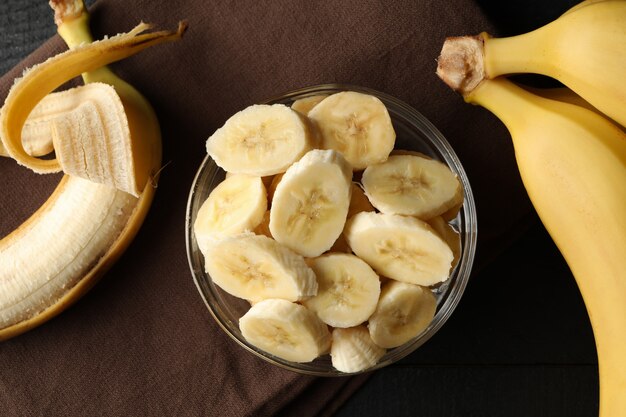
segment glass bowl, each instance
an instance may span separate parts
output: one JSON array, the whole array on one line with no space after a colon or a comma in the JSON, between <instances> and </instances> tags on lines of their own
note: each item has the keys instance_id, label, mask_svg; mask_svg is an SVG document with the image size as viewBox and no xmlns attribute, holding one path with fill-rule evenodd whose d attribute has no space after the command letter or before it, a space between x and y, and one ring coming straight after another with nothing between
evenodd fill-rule
<instances>
[{"instance_id":1,"label":"glass bowl","mask_svg":"<svg viewBox=\"0 0 626 417\"><path fill-rule=\"evenodd\" d=\"M397 137L395 148L418 151L447 164L461 181L464 189L464 204L456 217L450 224L460 233L462 246L460 260L447 281L431 288L437 299L437 309L434 319L422 333L403 345L389 350L377 365L364 371L370 371L384 367L403 358L421 346L439 330L449 317L459 302L469 278L475 252L477 233L476 209L470 185L460 161L442 134L419 112L394 97L366 88L350 85L328 84L299 89L265 101L269 104L281 103L287 105L298 99L321 94L330 94L342 91L356 91L376 96L387 106ZM244 348L268 362L289 370L316 376L343 376L347 375L334 369L329 355L325 355L309 363L295 363L274 356L257 348L246 341L239 330L238 320L250 307L248 302L229 295L216 285L205 271L203 255L199 249L193 231L193 226L199 209L210 193L225 177L225 173L208 155L199 167L191 188L186 213L186 243L188 259L194 281L207 307L217 322L228 335Z\"/></svg>"}]
</instances>

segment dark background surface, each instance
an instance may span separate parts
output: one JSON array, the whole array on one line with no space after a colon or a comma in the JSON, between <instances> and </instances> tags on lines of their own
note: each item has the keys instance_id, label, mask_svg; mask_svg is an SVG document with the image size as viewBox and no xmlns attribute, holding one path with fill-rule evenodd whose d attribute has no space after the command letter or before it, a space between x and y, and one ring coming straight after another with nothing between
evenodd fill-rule
<instances>
[{"instance_id":1,"label":"dark background surface","mask_svg":"<svg viewBox=\"0 0 626 417\"><path fill-rule=\"evenodd\" d=\"M597 415L598 398L596 354L591 330L584 306L574 280L538 219L532 214L524 224L522 237L504 250L499 257L475 271L459 306L445 326L424 346L401 362L374 373L369 382L340 409L338 416L591 416ZM47 2L39 0L6 0L0 3L0 72L4 73L56 32ZM551 21L576 2L572 1L533 1L495 2L482 0L478 2L497 27L501 36L525 32Z\"/></svg>"}]
</instances>

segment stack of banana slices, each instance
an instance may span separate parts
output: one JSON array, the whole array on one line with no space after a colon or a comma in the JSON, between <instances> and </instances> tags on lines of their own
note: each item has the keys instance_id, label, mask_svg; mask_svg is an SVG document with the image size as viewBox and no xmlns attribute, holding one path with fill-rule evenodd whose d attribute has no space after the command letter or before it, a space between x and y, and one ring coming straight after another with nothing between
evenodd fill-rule
<instances>
[{"instance_id":1,"label":"stack of banana slices","mask_svg":"<svg viewBox=\"0 0 626 417\"><path fill-rule=\"evenodd\" d=\"M456 264L460 251L460 236L447 221L455 218L463 202L463 190L457 177L446 165L417 152L394 150L396 135L386 107L377 97L352 91L345 91L327 96L314 96L295 101L291 108L281 104L251 106L234 115L207 140L207 150L212 159L227 172L225 180L215 187L200 209L194 224L194 234L205 259L205 268L214 283L230 294L249 301L251 307L239 322L241 333L249 343L270 354L288 361L306 363L330 352L333 366L341 372L352 373L362 371L376 365L389 349L403 345L418 336L428 327L436 312L437 301L430 287L447 280Z\"/></svg>"}]
</instances>

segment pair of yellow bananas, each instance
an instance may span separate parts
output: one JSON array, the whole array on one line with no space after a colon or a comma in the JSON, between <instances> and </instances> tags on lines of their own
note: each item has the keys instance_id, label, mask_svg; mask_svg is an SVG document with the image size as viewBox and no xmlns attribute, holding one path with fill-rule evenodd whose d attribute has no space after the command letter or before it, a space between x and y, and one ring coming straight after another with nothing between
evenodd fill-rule
<instances>
[{"instance_id":1,"label":"pair of yellow bananas","mask_svg":"<svg viewBox=\"0 0 626 417\"><path fill-rule=\"evenodd\" d=\"M597 346L600 380L600 415L608 417L626 416L626 133L626 0L587 0L571 9L550 24L523 35L498 39L483 34L473 37L459 37L446 40L438 61L438 75L452 88L460 92L467 102L483 106L491 111L506 125L512 136L517 162L525 188L542 221L570 267L582 294L589 314ZM555 78L571 89L535 94L505 79L502 75L526 72L537 73Z\"/></svg>"}]
</instances>

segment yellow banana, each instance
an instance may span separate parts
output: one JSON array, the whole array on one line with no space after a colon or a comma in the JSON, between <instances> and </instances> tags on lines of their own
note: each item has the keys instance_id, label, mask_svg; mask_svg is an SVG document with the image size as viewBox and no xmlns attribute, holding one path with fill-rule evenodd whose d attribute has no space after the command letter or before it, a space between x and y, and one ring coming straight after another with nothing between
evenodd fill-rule
<instances>
[{"instance_id":1,"label":"yellow banana","mask_svg":"<svg viewBox=\"0 0 626 417\"><path fill-rule=\"evenodd\" d=\"M539 88L524 86L523 88L536 95L549 99L563 102L577 105L588 109L600 114L600 112L588 102L567 87Z\"/></svg>"},{"instance_id":2,"label":"yellow banana","mask_svg":"<svg viewBox=\"0 0 626 417\"><path fill-rule=\"evenodd\" d=\"M445 57L438 67L438 73L452 83L453 88L460 90L477 85L475 81L484 78L493 78L505 74L530 72L550 76L560 81L619 124L626 127L626 85L623 81L626 68L626 0L596 0L582 3L547 25L526 34L504 38L493 38L484 33L474 37L449 38L444 45ZM468 62L474 62L467 77L463 78L466 86L460 85L445 74L446 68L456 67Z\"/></svg>"},{"instance_id":3,"label":"yellow banana","mask_svg":"<svg viewBox=\"0 0 626 417\"><path fill-rule=\"evenodd\" d=\"M0 241L0 341L15 336L40 324L58 314L85 293L95 282L121 255L137 232L151 204L161 159L160 133L157 120L149 104L133 87L118 78L108 69L102 66L129 56L155 44L180 38L186 27L181 24L177 31L142 33L150 26L142 23L129 33L92 43L83 1L51 1L56 9L60 34L72 49L28 70L9 92L0 119L0 135L7 153L19 163L41 173L58 171L60 166L56 159L40 160L26 153L21 138L22 128L31 110L49 93L66 81L82 73L86 82L98 81L113 85L120 96L131 134L134 175L142 191L138 198L109 186L66 175L45 204L17 229Z\"/></svg>"},{"instance_id":4,"label":"yellow banana","mask_svg":"<svg viewBox=\"0 0 626 417\"><path fill-rule=\"evenodd\" d=\"M571 104L539 97L502 78L481 80L473 88L462 91L466 101L486 107L502 120L510 132L513 140L517 162L526 190L543 223L566 260L576 280L584 299L593 329L597 348L600 378L600 415L609 417L626 415L626 313L626 186L626 134L617 126L593 111ZM463 82L462 70L448 68L450 76Z\"/></svg>"},{"instance_id":5,"label":"yellow banana","mask_svg":"<svg viewBox=\"0 0 626 417\"><path fill-rule=\"evenodd\" d=\"M575 5L569 9L565 12L562 14L564 15L568 14L587 6L601 2L610 1L624 1L622 0L585 0Z\"/></svg>"}]
</instances>

